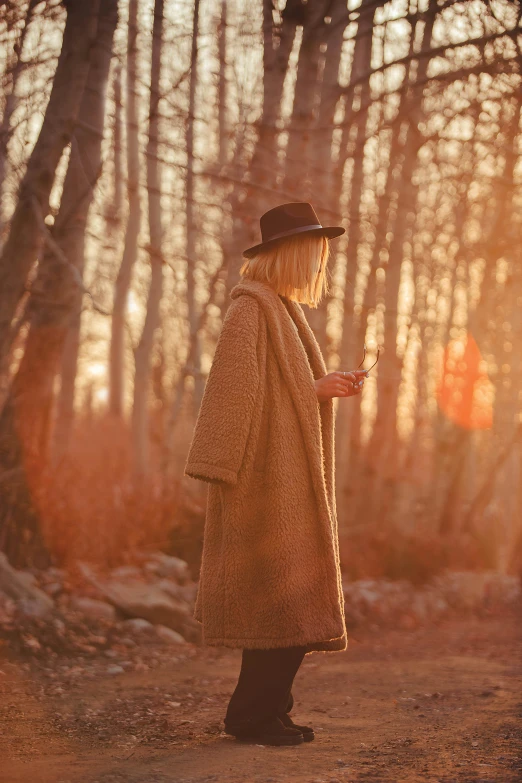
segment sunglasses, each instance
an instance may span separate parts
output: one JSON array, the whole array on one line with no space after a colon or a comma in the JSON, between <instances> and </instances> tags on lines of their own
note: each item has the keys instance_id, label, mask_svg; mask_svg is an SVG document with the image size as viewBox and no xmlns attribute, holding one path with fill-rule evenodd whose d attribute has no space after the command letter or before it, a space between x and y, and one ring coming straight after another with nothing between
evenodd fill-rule
<instances>
[{"instance_id":1,"label":"sunglasses","mask_svg":"<svg viewBox=\"0 0 522 783\"><path fill-rule=\"evenodd\" d=\"M377 353L375 362L366 370L365 369L366 373L370 373L369 372L377 363L379 359L380 350L379 346L377 349ZM363 358L361 362L356 369L360 369L365 360L367 351L366 344L364 344L364 349Z\"/></svg>"}]
</instances>

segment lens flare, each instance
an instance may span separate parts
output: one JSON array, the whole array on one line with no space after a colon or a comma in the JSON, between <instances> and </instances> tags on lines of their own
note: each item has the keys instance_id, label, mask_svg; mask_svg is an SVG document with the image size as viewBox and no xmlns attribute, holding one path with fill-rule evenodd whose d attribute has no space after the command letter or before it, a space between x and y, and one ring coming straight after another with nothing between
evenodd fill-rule
<instances>
[{"instance_id":1,"label":"lens flare","mask_svg":"<svg viewBox=\"0 0 522 783\"><path fill-rule=\"evenodd\" d=\"M444 351L442 370L436 393L438 404L442 412L454 423L468 430L491 429L493 418L493 410L494 388L485 369L486 365L476 341L469 332L464 339L450 340Z\"/></svg>"}]
</instances>

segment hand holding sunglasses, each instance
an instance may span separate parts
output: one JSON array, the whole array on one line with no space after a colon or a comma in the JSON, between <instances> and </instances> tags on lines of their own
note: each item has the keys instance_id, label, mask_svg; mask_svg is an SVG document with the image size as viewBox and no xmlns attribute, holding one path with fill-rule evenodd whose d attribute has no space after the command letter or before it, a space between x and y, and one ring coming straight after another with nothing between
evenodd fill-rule
<instances>
[{"instance_id":1,"label":"hand holding sunglasses","mask_svg":"<svg viewBox=\"0 0 522 783\"><path fill-rule=\"evenodd\" d=\"M377 359L370 368L361 370L360 368L366 357L366 346L365 344L363 359L356 370L349 372L335 371L315 381L314 383L319 402L323 402L332 397L342 397L355 396L361 392L364 383L364 379L377 362L379 357L379 349L377 353Z\"/></svg>"},{"instance_id":2,"label":"hand holding sunglasses","mask_svg":"<svg viewBox=\"0 0 522 783\"><path fill-rule=\"evenodd\" d=\"M368 373L377 363L379 359L380 349L378 346L377 353L375 362L369 368L364 371L366 377L368 377ZM358 388L362 388L364 381L363 377L353 382L353 387L357 389ZM363 358L358 367L356 371L358 371L365 360L367 351L366 344L364 344L363 353Z\"/></svg>"}]
</instances>

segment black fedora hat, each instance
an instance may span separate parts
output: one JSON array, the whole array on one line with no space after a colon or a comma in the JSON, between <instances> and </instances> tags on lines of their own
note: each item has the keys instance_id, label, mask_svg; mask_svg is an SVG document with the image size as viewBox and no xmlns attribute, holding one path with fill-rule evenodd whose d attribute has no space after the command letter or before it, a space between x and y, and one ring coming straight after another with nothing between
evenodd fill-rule
<instances>
[{"instance_id":1,"label":"black fedora hat","mask_svg":"<svg viewBox=\"0 0 522 783\"><path fill-rule=\"evenodd\" d=\"M306 234L324 235L331 239L345 233L345 228L338 226L326 227L322 226L311 204L307 202L292 202L279 205L269 210L260 217L260 225L262 242L243 251L243 256L249 258L259 251L267 249L275 245L280 241L296 235Z\"/></svg>"}]
</instances>

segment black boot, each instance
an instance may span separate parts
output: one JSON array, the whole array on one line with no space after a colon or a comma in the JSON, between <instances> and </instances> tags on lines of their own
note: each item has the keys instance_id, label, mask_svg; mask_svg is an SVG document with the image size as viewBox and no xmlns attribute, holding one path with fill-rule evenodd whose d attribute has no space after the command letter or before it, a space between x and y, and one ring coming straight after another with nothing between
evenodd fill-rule
<instances>
[{"instance_id":1,"label":"black boot","mask_svg":"<svg viewBox=\"0 0 522 783\"><path fill-rule=\"evenodd\" d=\"M312 727L298 725L294 723L291 717L287 713L283 713L285 714L278 716L284 726L297 729L302 733L304 741L310 741L314 740L315 736L314 731Z\"/></svg>"},{"instance_id":2,"label":"black boot","mask_svg":"<svg viewBox=\"0 0 522 783\"><path fill-rule=\"evenodd\" d=\"M259 744L280 745L296 745L304 742L304 737L300 730L295 727L290 726L286 726L280 718L274 717L260 722L238 725L234 726L233 724L225 722L225 733L235 736L238 740L249 741L254 741Z\"/></svg>"}]
</instances>

